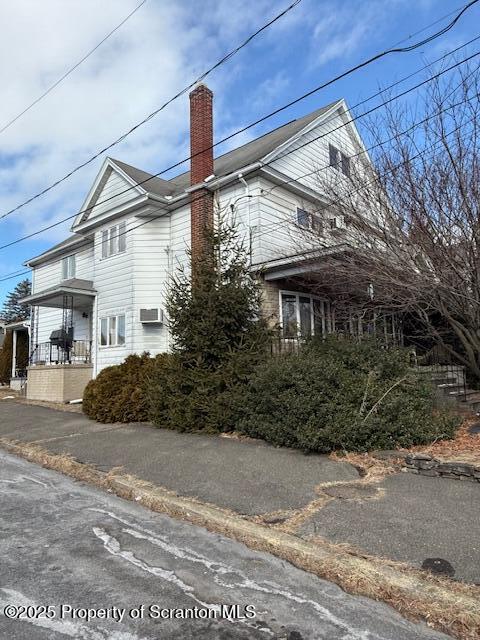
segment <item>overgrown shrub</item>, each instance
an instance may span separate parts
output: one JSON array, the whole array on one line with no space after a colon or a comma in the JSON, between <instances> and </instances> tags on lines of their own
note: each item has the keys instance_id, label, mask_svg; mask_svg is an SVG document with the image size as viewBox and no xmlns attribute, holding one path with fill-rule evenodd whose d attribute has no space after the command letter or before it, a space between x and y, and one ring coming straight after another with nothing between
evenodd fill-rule
<instances>
[{"instance_id":1,"label":"overgrown shrub","mask_svg":"<svg viewBox=\"0 0 480 640\"><path fill-rule=\"evenodd\" d=\"M89 417L103 423L126 422L139 422L149 420L150 412L147 391L148 381L151 377L154 364L166 357L162 355L152 358L147 352L140 355L129 355L122 364L103 369L95 379L89 382L84 392L83 401L83 411Z\"/></svg>"},{"instance_id":2,"label":"overgrown shrub","mask_svg":"<svg viewBox=\"0 0 480 640\"><path fill-rule=\"evenodd\" d=\"M9 384L12 372L13 344L13 331L8 331L5 336L3 344L0 350L0 384ZM24 370L28 367L29 353L29 340L27 332L22 331L17 333L16 350L16 370Z\"/></svg>"},{"instance_id":3,"label":"overgrown shrub","mask_svg":"<svg viewBox=\"0 0 480 640\"><path fill-rule=\"evenodd\" d=\"M345 339L332 337L324 342L313 342L296 354L288 354L270 358L258 367L248 383L243 388L237 387L231 399L238 430L250 436L263 439L274 444L325 453L335 450L363 451L373 449L386 449L429 442L438 436L451 437L458 423L457 418L448 413L440 413L434 409L432 388L420 379L409 366L409 354L404 350L384 350L370 340L359 344Z\"/></svg>"},{"instance_id":4,"label":"overgrown shrub","mask_svg":"<svg viewBox=\"0 0 480 640\"><path fill-rule=\"evenodd\" d=\"M2 346L0 349L0 384L7 384L10 382L12 367L13 341L12 332L8 331L5 336Z\"/></svg>"}]
</instances>

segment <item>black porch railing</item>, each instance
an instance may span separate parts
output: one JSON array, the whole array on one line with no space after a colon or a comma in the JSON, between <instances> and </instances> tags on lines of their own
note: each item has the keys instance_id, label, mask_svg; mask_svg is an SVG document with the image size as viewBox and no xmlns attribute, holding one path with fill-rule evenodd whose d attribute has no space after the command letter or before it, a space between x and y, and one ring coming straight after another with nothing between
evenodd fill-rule
<instances>
[{"instance_id":1,"label":"black porch railing","mask_svg":"<svg viewBox=\"0 0 480 640\"><path fill-rule=\"evenodd\" d=\"M74 340L64 345L60 345L50 342L40 343L35 346L30 357L30 365L36 365L61 364L91 364L91 341L83 340Z\"/></svg>"},{"instance_id":2,"label":"black porch railing","mask_svg":"<svg viewBox=\"0 0 480 640\"><path fill-rule=\"evenodd\" d=\"M466 367L458 361L450 351L440 345L436 345L427 350L415 344L416 358L416 364L421 372L426 374L434 383L438 389L443 392L443 396L455 400L466 401L468 391L466 377Z\"/></svg>"},{"instance_id":3,"label":"black porch railing","mask_svg":"<svg viewBox=\"0 0 480 640\"><path fill-rule=\"evenodd\" d=\"M353 335L340 331L333 331L328 334L319 337L313 336L286 336L281 334L273 339L271 345L271 351L272 355L276 355L288 353L298 353L303 346L307 344L309 340L321 340L329 337L348 340L353 342L360 343L365 340L374 338L379 345L386 349L397 348L403 346L398 336L389 334L388 336L379 335L375 336L372 334Z\"/></svg>"}]
</instances>

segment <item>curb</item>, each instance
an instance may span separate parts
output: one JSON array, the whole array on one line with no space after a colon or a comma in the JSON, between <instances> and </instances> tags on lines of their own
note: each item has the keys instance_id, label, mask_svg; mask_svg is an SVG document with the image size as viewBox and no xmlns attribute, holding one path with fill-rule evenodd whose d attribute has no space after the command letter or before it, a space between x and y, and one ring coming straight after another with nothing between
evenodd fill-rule
<instances>
[{"instance_id":1,"label":"curb","mask_svg":"<svg viewBox=\"0 0 480 640\"><path fill-rule=\"evenodd\" d=\"M385 560L356 555L327 542L314 543L245 519L234 513L184 497L131 476L121 475L113 470L106 474L89 465L81 463L68 456L49 453L37 445L0 439L0 447L11 453L84 482L110 490L119 497L137 502L147 508L188 522L234 539L252 549L273 554L304 570L337 584L347 592L385 602L410 619L426 621L429 626L463 640L480 638L480 591L477 587L455 582L447 578L437 577L405 565L395 565Z\"/></svg>"}]
</instances>

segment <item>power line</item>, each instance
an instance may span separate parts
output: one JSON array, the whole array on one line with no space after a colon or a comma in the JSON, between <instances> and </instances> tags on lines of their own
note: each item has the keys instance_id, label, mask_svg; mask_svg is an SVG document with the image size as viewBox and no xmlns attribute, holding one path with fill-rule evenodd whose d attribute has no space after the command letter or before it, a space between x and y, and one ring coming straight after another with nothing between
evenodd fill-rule
<instances>
[{"instance_id":1,"label":"power line","mask_svg":"<svg viewBox=\"0 0 480 640\"><path fill-rule=\"evenodd\" d=\"M430 78L391 98L379 105L362 113L362 114L349 120L328 132L315 137L289 151L275 158L275 162L282 159L291 153L295 152L316 141L334 133L345 126L355 122L359 119L368 115L380 108L385 106L425 84L439 77L443 74L467 62L480 55L480 50L459 62L443 70ZM349 157L354 158L363 154L367 153L381 144L386 144L395 138L391 138L381 143L377 143L371 147ZM429 116L415 124L403 133L406 133L435 116ZM313 175L313 171L293 179L285 181L286 184L292 181ZM454 89L446 98L451 97L458 89L461 84ZM451 109L451 106L433 115L439 115L445 111ZM262 167L267 166L272 163L263 163ZM478 71L478 66L470 75ZM318 170L319 171L330 166L329 165ZM455 106L463 103L463 100Z\"/></svg>"},{"instance_id":2,"label":"power line","mask_svg":"<svg viewBox=\"0 0 480 640\"><path fill-rule=\"evenodd\" d=\"M64 80L84 62L107 40L127 22L148 0L144 0L131 12L97 44L73 66L67 71L51 85L39 96L30 104L8 122L4 126L0 128L0 135L17 121L50 93Z\"/></svg>"},{"instance_id":3,"label":"power line","mask_svg":"<svg viewBox=\"0 0 480 640\"><path fill-rule=\"evenodd\" d=\"M400 135L405 135L417 127L431 119L462 104L466 101L463 100L450 106L415 123L405 130L394 136L356 154L349 157L353 158L366 153L376 147L387 143ZM375 177L373 180L364 184L359 188L348 192L341 198L328 204L332 205L337 204L347 197L360 192L361 189L377 182L379 178ZM145 221L118 234L118 237L126 235L137 229L142 227L159 218L159 216L153 216ZM258 238L269 233L278 226L283 225L285 221L281 220L270 225L259 234L254 237ZM439 140L409 159L411 161L423 156L428 151L435 147L443 139L439 137ZM330 164L321 168L285 182L284 184L295 181L324 169L330 168ZM29 273L29 271L25 271L21 273L16 273L0 279L0 282ZM408 161L402 161L384 173L384 175L388 174L405 164ZM456 132L473 119L471 119L444 135L449 136ZM276 185L266 193L270 193L274 189L284 185ZM192 200L194 202L202 199L203 195ZM164 207L158 207L152 211L161 211ZM476 94L474 97L479 98L480 94Z\"/></svg>"},{"instance_id":4,"label":"power line","mask_svg":"<svg viewBox=\"0 0 480 640\"><path fill-rule=\"evenodd\" d=\"M376 144L369 148L349 157L353 158L361 155L379 146L385 145L400 136L406 135L415 128L423 124L429 120L442 114L474 98L479 98L480 94L476 93L472 98L460 101L433 114L414 124L405 130L395 135L388 139ZM392 168L384 172L384 176L388 174L402 166L402 165L422 157L425 152L435 147L439 143L443 141L441 136L438 141L427 148L408 159L399 163ZM379 180L377 176L371 181L363 184L358 188L347 192L342 198L329 202L329 206L337 204L346 198L360 192L364 188L370 186ZM255 236L257 238L269 233L279 226L285 224L285 219L270 225L260 233ZM475 119L471 118L448 133L444 136L450 136L464 126ZM308 176L330 167L330 164L321 168L298 177L297 180ZM276 188L283 186L283 184L287 184L294 180L289 180L281 185L275 185L265 193L270 193Z\"/></svg>"},{"instance_id":5,"label":"power line","mask_svg":"<svg viewBox=\"0 0 480 640\"><path fill-rule=\"evenodd\" d=\"M121 142L128 136L150 120L174 101L183 95L208 76L216 69L226 62L252 41L256 37L280 19L300 3L303 0L295 0L294 2L251 35L238 46L227 54L206 71L176 94L165 102L158 108L111 143L96 153L87 160L75 167L61 178L57 180L49 186L7 212L0 217L3 218L17 211L38 198L44 195L57 186L69 178L78 171L88 165L95 160L101 155Z\"/></svg>"},{"instance_id":6,"label":"power line","mask_svg":"<svg viewBox=\"0 0 480 640\"><path fill-rule=\"evenodd\" d=\"M477 56L480 52L477 52L450 66L399 94L378 105L354 118L343 123L334 129L324 133L289 151L268 163L263 163L262 167L268 166L279 159L285 157L291 153L295 152L313 142L323 138L338 130L375 111L389 103L428 83ZM27 239L34 237L80 215L88 212L92 210L96 207L109 201L149 181L160 174L156 174L156 176L152 176L121 191L78 212L22 237L0 246L0 250L7 248ZM217 176L217 178L225 177L236 172L230 172ZM368 98L354 106L356 107L368 101L373 98ZM442 59L455 52L459 48L441 57ZM393 84L389 88L406 80L403 79ZM480 35L470 41L470 43L480 38ZM214 146L219 144L227 138L226 138L213 145ZM382 93L380 90L374 97ZM435 63L430 63L427 67ZM462 45L460 48L467 45ZM165 169L164 172L170 169Z\"/></svg>"},{"instance_id":7,"label":"power line","mask_svg":"<svg viewBox=\"0 0 480 640\"><path fill-rule=\"evenodd\" d=\"M8 276L0 278L0 282L6 281L7 280L12 279L15 277L19 277L23 275L30 274L30 271L23 271L23 272L12 274Z\"/></svg>"},{"instance_id":8,"label":"power line","mask_svg":"<svg viewBox=\"0 0 480 640\"><path fill-rule=\"evenodd\" d=\"M174 164L160 172L153 175L147 179L132 186L131 188L138 186L177 167L201 153L214 148L269 118L279 113L343 78L392 53L403 53L412 51L431 42L452 29L466 11L480 0L471 0L456 16L451 22L442 29L421 41L404 48L393 47L377 54L329 80L283 106L271 112L247 126L240 129L207 148ZM196 80L139 123L133 127L119 138L86 161L72 170L62 178L40 192L3 214L0 218L4 218L40 197L67 179L77 171L90 163L102 154L123 140L134 131L156 115L164 108L174 100L185 93L196 84L247 44L260 33L296 6L302 0L297 0L251 36L241 45L231 52Z\"/></svg>"}]
</instances>

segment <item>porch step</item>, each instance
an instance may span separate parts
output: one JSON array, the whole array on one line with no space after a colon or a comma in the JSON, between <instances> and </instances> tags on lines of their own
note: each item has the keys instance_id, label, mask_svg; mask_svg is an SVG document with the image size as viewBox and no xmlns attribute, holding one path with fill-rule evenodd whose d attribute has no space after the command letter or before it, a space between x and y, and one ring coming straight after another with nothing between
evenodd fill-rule
<instances>
[{"instance_id":1,"label":"porch step","mask_svg":"<svg viewBox=\"0 0 480 640\"><path fill-rule=\"evenodd\" d=\"M448 396L455 397L460 397L462 402L464 397L466 401L470 397L478 395L479 392L474 390L466 389L465 390L461 389L462 390L453 391L449 392Z\"/></svg>"},{"instance_id":2,"label":"porch step","mask_svg":"<svg viewBox=\"0 0 480 640\"><path fill-rule=\"evenodd\" d=\"M437 386L447 384L457 383L457 379L452 377L448 378L449 377L437 377L439 378L433 377L428 377L429 381L430 381Z\"/></svg>"},{"instance_id":3,"label":"porch step","mask_svg":"<svg viewBox=\"0 0 480 640\"><path fill-rule=\"evenodd\" d=\"M437 384L436 386L445 393L448 393L449 395L458 391L463 391L465 387L464 386L463 384L459 384L455 382L453 383L447 383Z\"/></svg>"}]
</instances>

